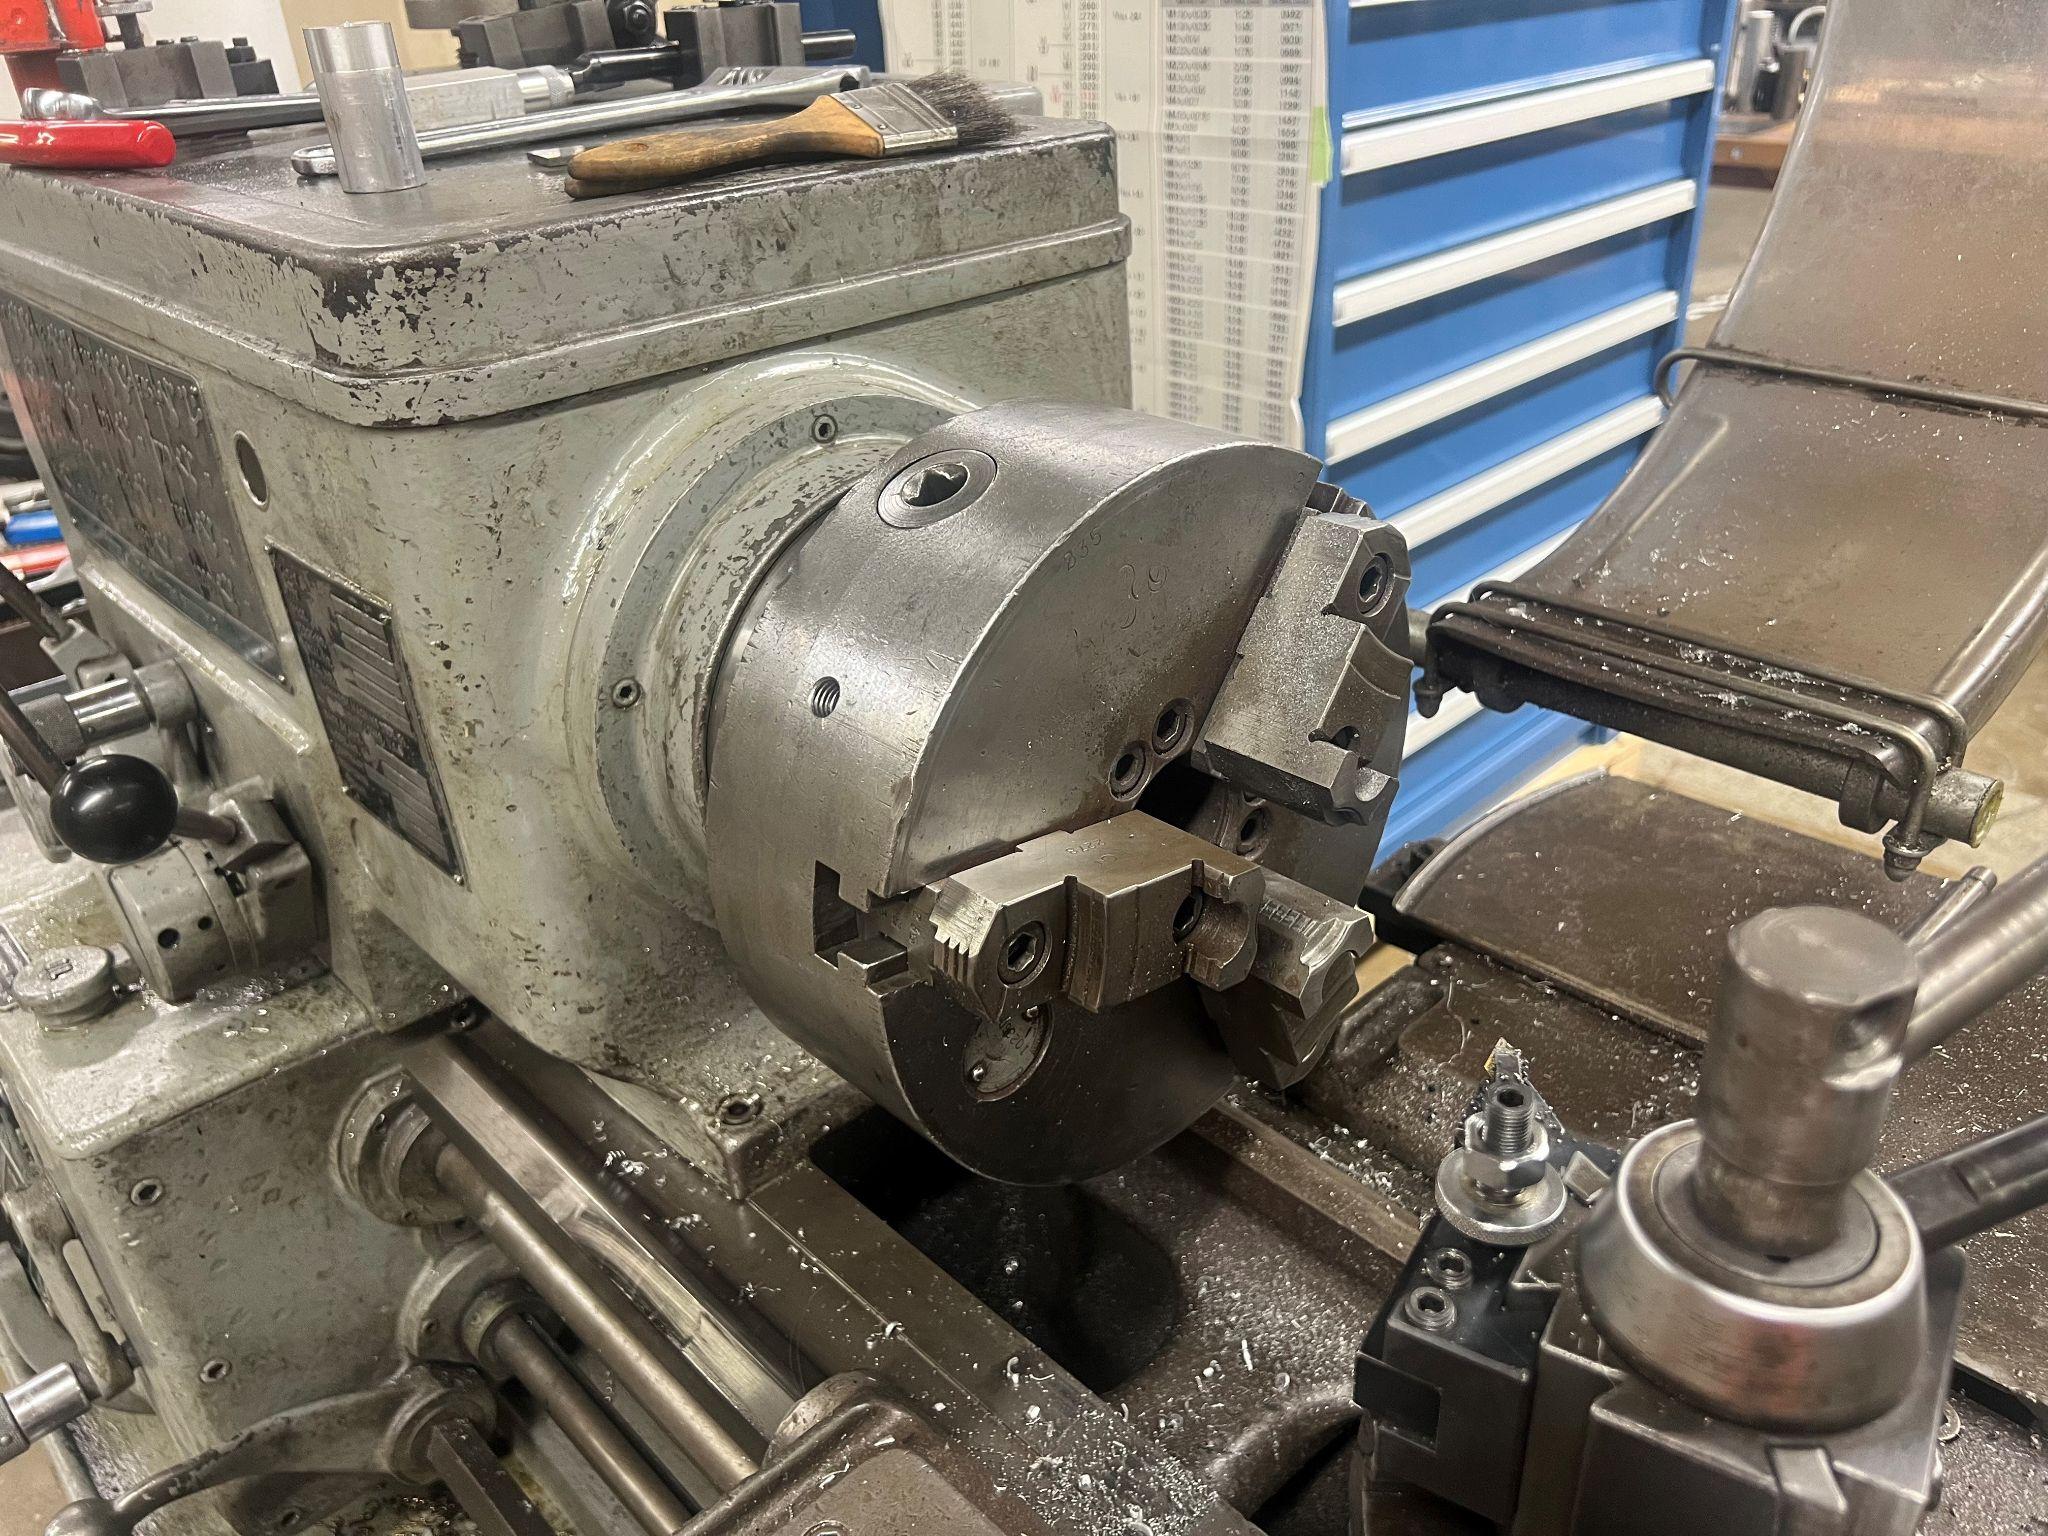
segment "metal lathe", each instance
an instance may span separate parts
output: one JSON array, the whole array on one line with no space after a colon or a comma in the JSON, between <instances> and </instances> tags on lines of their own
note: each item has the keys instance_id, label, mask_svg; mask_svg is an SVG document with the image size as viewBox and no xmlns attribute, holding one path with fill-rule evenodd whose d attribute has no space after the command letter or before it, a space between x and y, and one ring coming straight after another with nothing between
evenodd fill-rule
<instances>
[{"instance_id":1,"label":"metal lathe","mask_svg":"<svg viewBox=\"0 0 2048 1536\"><path fill-rule=\"evenodd\" d=\"M1127 411L1126 248L1108 129L1040 118L977 150L767 170L581 204L515 147L438 162L421 189L361 198L293 174L303 130L204 141L156 174L0 172L0 337L10 398L68 537L85 600L63 610L0 578L58 675L0 697L12 796L0 850L0 1459L42 1442L72 1497L51 1534L484 1531L490 1536L1514 1532L1518 1535L2008 1532L2048 1519L2045 984L2048 868L1940 882L1920 861L1991 826L2002 790L1965 752L2039 650L2048 606L2039 266L2048 40L2026 5L1840 0L1776 214L1713 345L1688 351L1673 413L1605 509L1519 581L1411 613L1403 540L1300 452ZM1381 849L1409 712L1457 688L1493 708L1554 707L1827 797L1882 858L1602 775L1553 785L1434 847ZM1359 987L1376 937L1414 956ZM1935 304L1962 250L1976 287Z\"/></svg>"}]
</instances>

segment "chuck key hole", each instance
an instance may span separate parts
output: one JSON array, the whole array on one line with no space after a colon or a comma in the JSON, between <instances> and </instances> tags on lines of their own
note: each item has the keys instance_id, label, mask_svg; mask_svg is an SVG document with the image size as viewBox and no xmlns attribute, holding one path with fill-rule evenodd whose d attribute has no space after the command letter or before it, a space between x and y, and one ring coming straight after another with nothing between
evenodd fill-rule
<instances>
[{"instance_id":1,"label":"chuck key hole","mask_svg":"<svg viewBox=\"0 0 2048 1536\"><path fill-rule=\"evenodd\" d=\"M905 481L900 492L903 501L909 506L921 509L936 507L960 493L968 484L970 473L967 466L955 461L942 461L918 470Z\"/></svg>"}]
</instances>

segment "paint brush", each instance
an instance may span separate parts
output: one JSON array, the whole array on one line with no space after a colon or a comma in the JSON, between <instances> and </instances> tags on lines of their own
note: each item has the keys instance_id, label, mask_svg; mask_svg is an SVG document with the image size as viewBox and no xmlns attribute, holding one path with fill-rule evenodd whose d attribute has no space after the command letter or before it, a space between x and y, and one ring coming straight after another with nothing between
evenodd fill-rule
<instances>
[{"instance_id":1,"label":"paint brush","mask_svg":"<svg viewBox=\"0 0 2048 1536\"><path fill-rule=\"evenodd\" d=\"M668 185L732 169L771 163L842 157L879 158L994 142L1013 133L1016 120L979 85L958 72L944 72L912 81L890 82L824 96L791 115L764 123L739 124L626 139L585 149L570 160L568 188L573 196L586 198Z\"/></svg>"}]
</instances>

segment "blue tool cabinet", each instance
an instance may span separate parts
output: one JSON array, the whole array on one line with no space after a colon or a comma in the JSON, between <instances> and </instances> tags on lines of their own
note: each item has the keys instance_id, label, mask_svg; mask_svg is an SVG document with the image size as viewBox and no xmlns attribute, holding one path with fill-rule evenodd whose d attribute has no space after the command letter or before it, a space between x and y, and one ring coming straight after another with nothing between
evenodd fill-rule
<instances>
[{"instance_id":1,"label":"blue tool cabinet","mask_svg":"<svg viewBox=\"0 0 2048 1536\"><path fill-rule=\"evenodd\" d=\"M1334 174L1323 191L1320 249L1301 404L1309 448L1329 460L1331 476L1404 529L1414 553L1413 602L1422 607L1463 596L1476 581L1525 570L1610 493L1663 415L1651 385L1656 361L1681 339L1718 104L1718 72L1733 20L1729 0L1328 0ZM1458 694L1429 722L1415 716L1386 847L1446 830L1594 733L1577 721L1531 709L1491 715Z\"/></svg>"}]
</instances>

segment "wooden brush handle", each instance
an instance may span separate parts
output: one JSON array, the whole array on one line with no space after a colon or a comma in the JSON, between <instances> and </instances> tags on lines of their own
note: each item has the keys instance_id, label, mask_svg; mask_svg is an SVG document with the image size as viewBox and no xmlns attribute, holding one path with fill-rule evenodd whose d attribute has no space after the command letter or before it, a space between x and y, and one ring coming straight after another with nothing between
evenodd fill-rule
<instances>
[{"instance_id":1,"label":"wooden brush handle","mask_svg":"<svg viewBox=\"0 0 2048 1536\"><path fill-rule=\"evenodd\" d=\"M679 131L618 141L583 150L571 159L569 189L573 196L587 197L668 184L744 166L832 156L880 157L883 147L880 133L829 95L784 118L768 122Z\"/></svg>"}]
</instances>

